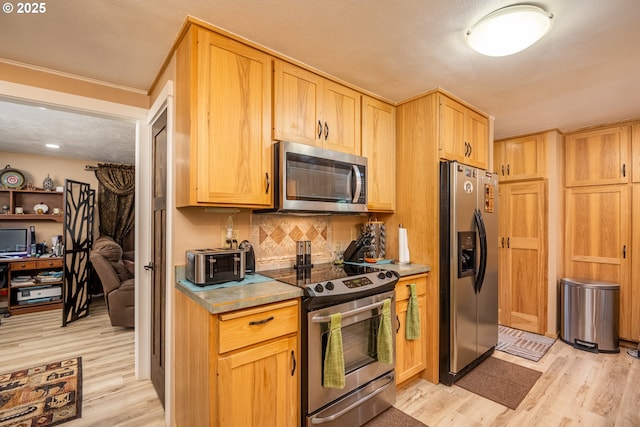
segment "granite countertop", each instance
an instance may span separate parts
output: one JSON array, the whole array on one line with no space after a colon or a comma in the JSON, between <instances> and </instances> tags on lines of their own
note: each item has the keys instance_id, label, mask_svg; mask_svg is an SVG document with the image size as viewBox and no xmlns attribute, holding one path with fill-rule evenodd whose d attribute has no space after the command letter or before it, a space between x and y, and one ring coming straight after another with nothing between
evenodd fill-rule
<instances>
[{"instance_id":1,"label":"granite countertop","mask_svg":"<svg viewBox=\"0 0 640 427\"><path fill-rule=\"evenodd\" d=\"M178 266L175 271L176 279L175 288L186 295L206 310L212 314L217 314L295 298L304 296L301 288L262 276L258 273L249 276L242 282L230 282L226 284L209 286L202 288L196 286L185 280L185 266ZM362 265L377 267L398 272L401 277L424 273L431 270L430 266L421 264L409 264L403 265L388 263L373 264L363 263Z\"/></svg>"}]
</instances>

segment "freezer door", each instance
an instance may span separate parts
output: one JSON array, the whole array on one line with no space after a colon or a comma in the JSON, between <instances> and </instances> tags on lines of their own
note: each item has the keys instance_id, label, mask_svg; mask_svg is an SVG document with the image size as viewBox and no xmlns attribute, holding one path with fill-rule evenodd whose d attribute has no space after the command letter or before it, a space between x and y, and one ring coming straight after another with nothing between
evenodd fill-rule
<instances>
[{"instance_id":1,"label":"freezer door","mask_svg":"<svg viewBox=\"0 0 640 427\"><path fill-rule=\"evenodd\" d=\"M484 170L478 180L482 190L478 192L478 206L484 226L486 237L486 267L483 281L479 287L477 295L477 351L479 357L492 347L497 346L498 336L498 249L497 245L498 233L498 184L497 175L488 174Z\"/></svg>"},{"instance_id":2,"label":"freezer door","mask_svg":"<svg viewBox=\"0 0 640 427\"><path fill-rule=\"evenodd\" d=\"M479 256L478 257L477 230L474 218L478 197L478 180L479 170L469 166L452 163L450 170L450 182L451 188L450 205L450 233L451 250L450 263L450 372L457 373L477 358L476 334L477 312L476 298L474 286L475 272L471 275L464 273L460 275L460 266L468 265L478 266ZM474 260L460 259L471 255Z\"/></svg>"}]
</instances>

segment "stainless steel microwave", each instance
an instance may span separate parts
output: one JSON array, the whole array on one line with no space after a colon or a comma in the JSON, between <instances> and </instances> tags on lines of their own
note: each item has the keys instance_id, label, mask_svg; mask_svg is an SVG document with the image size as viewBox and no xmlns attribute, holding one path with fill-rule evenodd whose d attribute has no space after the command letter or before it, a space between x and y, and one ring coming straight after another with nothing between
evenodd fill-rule
<instances>
[{"instance_id":1,"label":"stainless steel microwave","mask_svg":"<svg viewBox=\"0 0 640 427\"><path fill-rule=\"evenodd\" d=\"M274 194L274 211L289 212L359 213L367 211L367 159L363 157L288 141L279 141L274 144L274 153L276 172L276 190Z\"/></svg>"}]
</instances>

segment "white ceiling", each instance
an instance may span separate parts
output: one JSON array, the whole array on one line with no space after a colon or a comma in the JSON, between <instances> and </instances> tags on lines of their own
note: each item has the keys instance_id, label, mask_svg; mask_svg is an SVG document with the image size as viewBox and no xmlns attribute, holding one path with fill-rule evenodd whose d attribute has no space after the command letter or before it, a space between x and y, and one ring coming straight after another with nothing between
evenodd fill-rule
<instances>
[{"instance_id":1,"label":"white ceiling","mask_svg":"<svg viewBox=\"0 0 640 427\"><path fill-rule=\"evenodd\" d=\"M555 128L565 131L582 127L640 117L640 23L640 0L547 0L531 2L554 14L553 27L544 39L521 53L501 58L486 57L472 51L465 43L465 31L485 14L516 2L505 0L259 0L135 0L56 0L46 3L46 13L35 16L0 13L0 58L81 76L139 90L147 91L165 59L186 16L190 15L246 38L395 102L401 101L436 87L441 87L494 117L496 138ZM110 132L100 132L83 139L102 146L100 136ZM125 143L133 154L133 142L126 139ZM93 124L82 127L77 132L88 131ZM1 138L0 151L8 142Z\"/></svg>"}]
</instances>

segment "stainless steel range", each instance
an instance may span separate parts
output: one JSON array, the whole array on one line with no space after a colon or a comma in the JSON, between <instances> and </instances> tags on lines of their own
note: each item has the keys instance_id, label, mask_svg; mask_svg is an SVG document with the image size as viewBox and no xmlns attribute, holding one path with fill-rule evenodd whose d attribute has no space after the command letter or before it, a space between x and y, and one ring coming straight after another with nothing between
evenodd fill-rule
<instances>
[{"instance_id":1,"label":"stainless steel range","mask_svg":"<svg viewBox=\"0 0 640 427\"><path fill-rule=\"evenodd\" d=\"M395 333L391 333L393 361L389 364L380 362L376 346L384 301L390 299L390 318L395 326L396 321L394 288L399 276L396 272L347 264L336 266L332 264L322 264L309 269L285 269L259 272L263 275L300 287L304 290L302 319L301 372L302 425L345 426L360 426L392 405L395 401ZM327 349L331 314L342 313L341 328L344 362L344 388L325 387L324 368L324 359Z\"/></svg>"}]
</instances>

